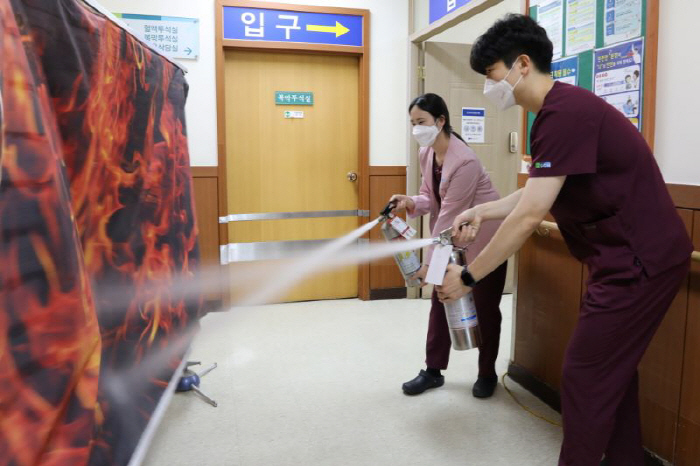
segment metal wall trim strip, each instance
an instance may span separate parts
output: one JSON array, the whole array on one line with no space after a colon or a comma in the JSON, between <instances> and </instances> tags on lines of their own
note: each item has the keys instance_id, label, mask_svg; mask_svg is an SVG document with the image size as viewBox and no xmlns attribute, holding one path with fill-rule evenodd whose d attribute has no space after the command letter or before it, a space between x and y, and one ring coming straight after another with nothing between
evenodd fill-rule
<instances>
[{"instance_id":1,"label":"metal wall trim strip","mask_svg":"<svg viewBox=\"0 0 700 466\"><path fill-rule=\"evenodd\" d=\"M285 259L303 254L319 247L333 240L331 239L323 239L319 240L308 240L246 243L232 243L221 246L222 250L222 263L246 262L255 261Z\"/></svg>"},{"instance_id":2,"label":"metal wall trim strip","mask_svg":"<svg viewBox=\"0 0 700 466\"><path fill-rule=\"evenodd\" d=\"M357 210L332 210L328 211L287 212L271 213L233 214L219 218L219 223L225 223L247 221L276 220L287 219L312 218L347 217L362 217L369 216L369 211Z\"/></svg>"}]
</instances>

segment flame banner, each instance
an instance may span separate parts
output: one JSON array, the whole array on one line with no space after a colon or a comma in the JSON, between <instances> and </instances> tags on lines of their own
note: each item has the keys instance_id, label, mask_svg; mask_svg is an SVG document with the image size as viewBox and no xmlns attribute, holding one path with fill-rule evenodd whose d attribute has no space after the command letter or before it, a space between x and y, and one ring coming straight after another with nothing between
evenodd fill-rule
<instances>
[{"instance_id":1,"label":"flame banner","mask_svg":"<svg viewBox=\"0 0 700 466\"><path fill-rule=\"evenodd\" d=\"M184 352L191 330L200 315L201 297L173 292L175 280L180 286L195 274L199 257L184 113L187 85L182 71L80 0L0 0L0 262L0 465L127 465Z\"/></svg>"}]
</instances>

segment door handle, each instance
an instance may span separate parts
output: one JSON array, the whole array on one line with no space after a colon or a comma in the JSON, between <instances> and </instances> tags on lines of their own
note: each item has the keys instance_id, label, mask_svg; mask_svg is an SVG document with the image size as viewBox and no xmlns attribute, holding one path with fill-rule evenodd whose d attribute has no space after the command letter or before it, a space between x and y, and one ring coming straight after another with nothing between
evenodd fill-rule
<instances>
[{"instance_id":1,"label":"door handle","mask_svg":"<svg viewBox=\"0 0 700 466\"><path fill-rule=\"evenodd\" d=\"M358 177L357 173L355 172L350 172L347 174L347 178L350 182L354 182L357 181Z\"/></svg>"},{"instance_id":2,"label":"door handle","mask_svg":"<svg viewBox=\"0 0 700 466\"><path fill-rule=\"evenodd\" d=\"M514 153L512 154L518 153L518 133L516 132L511 132L509 136L509 147L510 153Z\"/></svg>"}]
</instances>

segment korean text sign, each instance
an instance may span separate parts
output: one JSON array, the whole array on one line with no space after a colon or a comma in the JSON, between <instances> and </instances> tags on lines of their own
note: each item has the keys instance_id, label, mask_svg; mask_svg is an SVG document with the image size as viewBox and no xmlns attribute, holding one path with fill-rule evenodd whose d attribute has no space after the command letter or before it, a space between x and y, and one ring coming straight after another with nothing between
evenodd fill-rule
<instances>
[{"instance_id":1,"label":"korean text sign","mask_svg":"<svg viewBox=\"0 0 700 466\"><path fill-rule=\"evenodd\" d=\"M223 7L223 19L224 39L235 40L281 42L350 46L363 46L363 16L304 12L240 7Z\"/></svg>"},{"instance_id":2,"label":"korean text sign","mask_svg":"<svg viewBox=\"0 0 700 466\"><path fill-rule=\"evenodd\" d=\"M127 25L133 29L137 36L144 40L167 57L176 58L196 59L199 54L199 20L195 18L188 18L117 13L114 15L123 20Z\"/></svg>"}]
</instances>

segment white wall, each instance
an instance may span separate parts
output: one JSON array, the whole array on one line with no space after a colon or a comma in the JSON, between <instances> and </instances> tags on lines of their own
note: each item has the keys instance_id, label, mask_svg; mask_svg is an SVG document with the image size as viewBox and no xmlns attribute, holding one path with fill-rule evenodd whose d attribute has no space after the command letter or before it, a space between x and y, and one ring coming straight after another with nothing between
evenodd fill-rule
<instances>
[{"instance_id":1,"label":"white wall","mask_svg":"<svg viewBox=\"0 0 700 466\"><path fill-rule=\"evenodd\" d=\"M656 127L655 142L655 153L663 174L667 183L700 185L700 149L696 137L700 128L700 57L698 53L699 42L696 35L697 19L700 15L700 1L678 1L666 0L660 2L660 14L659 47L657 73Z\"/></svg>"},{"instance_id":2,"label":"white wall","mask_svg":"<svg viewBox=\"0 0 700 466\"><path fill-rule=\"evenodd\" d=\"M426 28L429 24L429 0L413 0L414 4L413 31L417 32Z\"/></svg>"},{"instance_id":3,"label":"white wall","mask_svg":"<svg viewBox=\"0 0 700 466\"><path fill-rule=\"evenodd\" d=\"M408 0L282 0L283 3L370 9L370 165L405 165L405 124L407 84L406 70L407 64ZM191 164L197 166L217 165L216 91L214 19L215 8L213 0L97 0L111 12L174 16L195 17L200 19L200 56L198 60L181 60L189 71L187 79L191 88L186 109L190 146Z\"/></svg>"},{"instance_id":4,"label":"white wall","mask_svg":"<svg viewBox=\"0 0 700 466\"><path fill-rule=\"evenodd\" d=\"M671 183L700 185L700 150L692 137L700 124L700 92L697 80L700 75L700 64L694 40L688 40L687 31L695 30L694 18L700 17L700 2L663 1L660 6L660 28L657 93L656 138L656 155L667 182ZM288 0L287 3L364 8L371 10L370 117L370 164L375 165L405 165L405 109L407 97L407 60L408 0ZM187 76L190 88L187 110L192 165L217 165L214 21L214 0L100 0L101 4L112 12L194 17L200 18L200 56L197 61L182 60L189 71ZM434 40L453 41L456 34L459 42L473 40L483 28L479 22L477 26L461 32L447 31ZM427 26L427 0L415 0L416 16L415 25L419 30ZM516 0L505 0L485 15L500 15L502 9L513 11Z\"/></svg>"}]
</instances>

